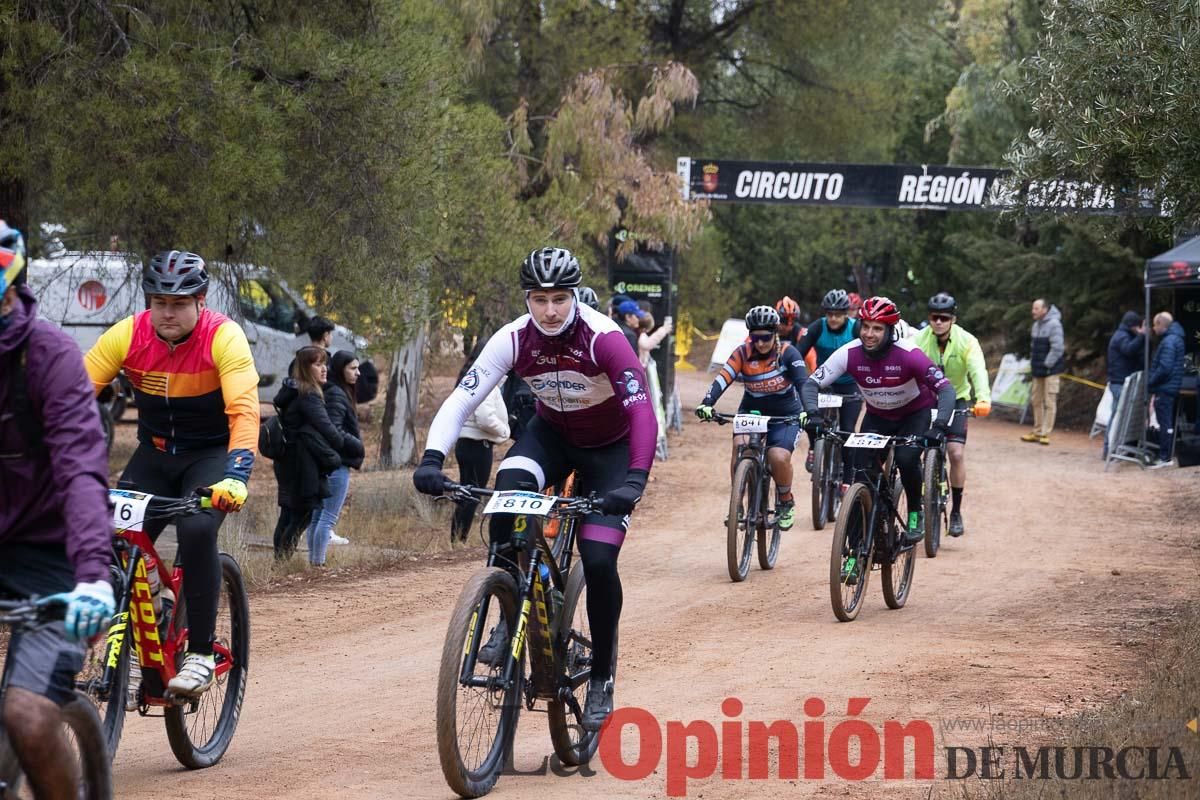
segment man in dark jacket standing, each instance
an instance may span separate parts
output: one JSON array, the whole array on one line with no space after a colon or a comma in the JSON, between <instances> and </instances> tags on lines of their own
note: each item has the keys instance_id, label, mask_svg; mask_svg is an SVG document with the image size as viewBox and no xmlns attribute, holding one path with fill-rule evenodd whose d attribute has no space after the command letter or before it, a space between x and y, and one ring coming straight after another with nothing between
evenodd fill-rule
<instances>
[{"instance_id":1,"label":"man in dark jacket standing","mask_svg":"<svg viewBox=\"0 0 1200 800\"><path fill-rule=\"evenodd\" d=\"M1160 460L1156 467L1173 466L1173 445L1178 397L1182 383L1186 345L1184 328L1165 310L1154 316L1153 330L1156 335L1162 337L1154 355L1147 383L1149 392L1153 395L1154 408L1160 429L1159 446Z\"/></svg>"},{"instance_id":2,"label":"man in dark jacket standing","mask_svg":"<svg viewBox=\"0 0 1200 800\"><path fill-rule=\"evenodd\" d=\"M1036 299L1032 304L1031 355L1032 390L1031 396L1034 418L1034 428L1030 433L1021 437L1023 441L1050 445L1049 436L1054 426L1061 373L1065 370L1065 345L1060 311L1043 299Z\"/></svg>"},{"instance_id":3,"label":"man in dark jacket standing","mask_svg":"<svg viewBox=\"0 0 1200 800\"><path fill-rule=\"evenodd\" d=\"M1109 340L1107 355L1107 378L1112 399L1112 410L1115 415L1124 382L1129 375L1141 369L1144 347L1144 321L1141 315L1133 311L1127 311L1120 324ZM1111 445L1106 433L1105 450L1105 458ZM1110 432L1112 427L1110 420Z\"/></svg>"},{"instance_id":4,"label":"man in dark jacket standing","mask_svg":"<svg viewBox=\"0 0 1200 800\"><path fill-rule=\"evenodd\" d=\"M7 597L56 596L67 604L65 622L43 625L13 638L7 652L9 683L3 710L4 726L37 797L74 797L76 778L58 707L73 698L75 674L83 664L83 641L100 631L115 610L109 575L112 527L108 509L106 441L92 387L75 341L51 323L38 319L36 298L24 284L24 247L19 233L0 221L0 410L0 594Z\"/></svg>"}]
</instances>

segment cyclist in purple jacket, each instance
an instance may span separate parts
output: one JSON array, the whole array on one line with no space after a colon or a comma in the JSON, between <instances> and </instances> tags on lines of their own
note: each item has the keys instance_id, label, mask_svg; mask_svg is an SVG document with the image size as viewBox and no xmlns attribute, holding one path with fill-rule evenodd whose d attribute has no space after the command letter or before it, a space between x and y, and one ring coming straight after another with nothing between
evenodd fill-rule
<instances>
[{"instance_id":1,"label":"cyclist in purple jacket","mask_svg":"<svg viewBox=\"0 0 1200 800\"><path fill-rule=\"evenodd\" d=\"M413 481L419 492L441 496L448 480L441 471L445 455L454 445L465 419L511 369L527 382L537 399L536 415L499 467L495 489L540 491L576 470L587 489L603 495L605 513L585 516L577 542L588 589L588 615L593 638L593 659L582 724L585 729L597 731L613 707L612 655L622 602L617 560L633 510L645 488L657 443L657 424L642 366L616 322L577 300L582 277L577 259L566 249L549 247L531 252L521 266L520 279L529 312L499 330L485 346L478 359L441 407L429 430L427 448ZM502 654L509 635L502 619L478 655L481 662L494 664ZM510 539L514 515L492 515L489 532L492 543L503 545Z\"/></svg>"},{"instance_id":2,"label":"cyclist in purple jacket","mask_svg":"<svg viewBox=\"0 0 1200 800\"><path fill-rule=\"evenodd\" d=\"M2 720L37 797L74 797L76 778L65 736L59 706L73 699L75 675L83 664L84 641L99 632L115 611L110 577L112 527L108 511L106 442L92 388L75 341L51 323L37 318L37 300L25 284L24 247L20 234L0 220L0 379L0 597L51 597L66 603L66 618L13 636L7 655L10 680Z\"/></svg>"}]
</instances>

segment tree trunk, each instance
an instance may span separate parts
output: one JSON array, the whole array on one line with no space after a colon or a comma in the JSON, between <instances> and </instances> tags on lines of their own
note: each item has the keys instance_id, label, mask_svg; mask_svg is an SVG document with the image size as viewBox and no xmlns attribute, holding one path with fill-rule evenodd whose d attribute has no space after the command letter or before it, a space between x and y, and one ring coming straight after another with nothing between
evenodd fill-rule
<instances>
[{"instance_id":1,"label":"tree trunk","mask_svg":"<svg viewBox=\"0 0 1200 800\"><path fill-rule=\"evenodd\" d=\"M426 340L425 328L421 328L413 339L393 353L385 400L380 457L380 466L384 468L394 468L402 465L415 463L417 454L416 447L415 421L418 409L419 391L423 369L423 359Z\"/></svg>"}]
</instances>

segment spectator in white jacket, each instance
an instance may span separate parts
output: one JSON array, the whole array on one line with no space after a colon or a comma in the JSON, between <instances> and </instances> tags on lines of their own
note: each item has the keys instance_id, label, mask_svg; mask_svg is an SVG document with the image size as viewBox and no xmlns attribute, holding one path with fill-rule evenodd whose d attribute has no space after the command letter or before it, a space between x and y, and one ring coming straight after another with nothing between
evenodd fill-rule
<instances>
[{"instance_id":1,"label":"spectator in white jacket","mask_svg":"<svg viewBox=\"0 0 1200 800\"><path fill-rule=\"evenodd\" d=\"M493 446L505 442L510 436L508 413L498 385L485 398L465 422L455 446L455 457L459 466L461 483L485 488L489 482L493 461ZM463 502L456 505L451 528L451 541L466 541L472 526L478 503ZM470 356L460 372L458 383L463 380L486 340L481 340L481 344Z\"/></svg>"}]
</instances>

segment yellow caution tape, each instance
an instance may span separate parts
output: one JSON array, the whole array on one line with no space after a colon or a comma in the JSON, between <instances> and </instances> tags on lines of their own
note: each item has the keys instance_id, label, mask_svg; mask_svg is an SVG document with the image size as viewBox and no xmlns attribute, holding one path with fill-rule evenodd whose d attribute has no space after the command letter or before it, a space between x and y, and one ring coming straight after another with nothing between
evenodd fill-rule
<instances>
[{"instance_id":1,"label":"yellow caution tape","mask_svg":"<svg viewBox=\"0 0 1200 800\"><path fill-rule=\"evenodd\" d=\"M1106 388L1105 385L1092 381L1068 374L1062 372L1061 377L1102 391Z\"/></svg>"}]
</instances>

